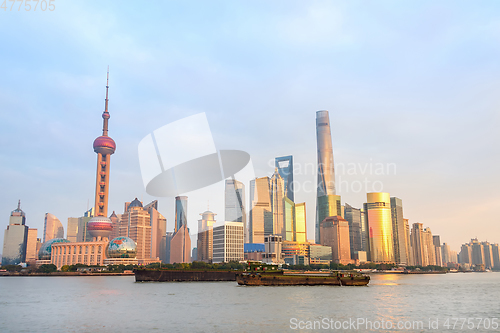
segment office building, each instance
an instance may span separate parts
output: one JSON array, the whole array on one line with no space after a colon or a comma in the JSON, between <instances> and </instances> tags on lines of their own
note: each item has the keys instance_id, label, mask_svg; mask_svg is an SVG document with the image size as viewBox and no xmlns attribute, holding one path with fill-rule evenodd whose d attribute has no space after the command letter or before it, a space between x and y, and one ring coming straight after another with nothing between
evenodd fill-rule
<instances>
[{"instance_id":1,"label":"office building","mask_svg":"<svg viewBox=\"0 0 500 333\"><path fill-rule=\"evenodd\" d=\"M317 210L315 230L316 234L315 236L316 242L320 242L320 223L327 217L341 215L340 206L338 210L335 214L331 214L324 216L319 213L321 204L319 198L330 195L336 195L335 181L334 164L332 142L329 115L328 111L324 110L316 112L316 123L317 145L318 168L317 189ZM331 201L323 199L323 204Z\"/></svg>"},{"instance_id":2,"label":"office building","mask_svg":"<svg viewBox=\"0 0 500 333\"><path fill-rule=\"evenodd\" d=\"M424 241L423 233L424 234L423 224L419 223L413 223L410 237L411 239L411 248L413 252L413 266L428 266L428 258Z\"/></svg>"},{"instance_id":3,"label":"office building","mask_svg":"<svg viewBox=\"0 0 500 333\"><path fill-rule=\"evenodd\" d=\"M306 204L305 202L303 203L299 203L295 204L295 224L294 237L294 241L302 243L307 242L307 235L306 212Z\"/></svg>"},{"instance_id":4,"label":"office building","mask_svg":"<svg viewBox=\"0 0 500 333\"><path fill-rule=\"evenodd\" d=\"M67 234L66 239L67 239L71 242L75 242L77 241L78 231L78 218L70 217L69 217L67 221Z\"/></svg>"},{"instance_id":5,"label":"office building","mask_svg":"<svg viewBox=\"0 0 500 333\"><path fill-rule=\"evenodd\" d=\"M355 208L346 203L344 210L344 218L348 221L349 229L350 252L351 258L355 258L355 253L359 251L364 251L362 244L363 239L362 234L362 213L361 209Z\"/></svg>"},{"instance_id":6,"label":"office building","mask_svg":"<svg viewBox=\"0 0 500 333\"><path fill-rule=\"evenodd\" d=\"M328 246L332 248L332 261L336 263L345 264L351 263L351 251L350 244L349 225L348 221L339 216L332 216L324 219L320 226L320 244L324 246Z\"/></svg>"},{"instance_id":7,"label":"office building","mask_svg":"<svg viewBox=\"0 0 500 333\"><path fill-rule=\"evenodd\" d=\"M433 235L433 243L435 251L435 261L437 266L443 266L442 252L440 240L440 236L436 235Z\"/></svg>"},{"instance_id":8,"label":"office building","mask_svg":"<svg viewBox=\"0 0 500 333\"><path fill-rule=\"evenodd\" d=\"M174 232L178 232L176 231L179 230L182 225L187 225L187 197L185 196L178 196L176 197L175 198L175 227Z\"/></svg>"},{"instance_id":9,"label":"office building","mask_svg":"<svg viewBox=\"0 0 500 333\"><path fill-rule=\"evenodd\" d=\"M284 222L282 236L283 240L290 241L295 241L295 226L296 222L295 211L295 204L292 200L285 196L284 201Z\"/></svg>"},{"instance_id":10,"label":"office building","mask_svg":"<svg viewBox=\"0 0 500 333\"><path fill-rule=\"evenodd\" d=\"M496 270L500 270L500 245L497 243L493 244L492 245L492 252L493 268Z\"/></svg>"},{"instance_id":11,"label":"office building","mask_svg":"<svg viewBox=\"0 0 500 333\"><path fill-rule=\"evenodd\" d=\"M28 228L28 233L26 245L26 262L31 265L35 263L37 259L38 255L37 248L38 240L37 235L38 237L38 230L36 229Z\"/></svg>"},{"instance_id":12,"label":"office building","mask_svg":"<svg viewBox=\"0 0 500 333\"><path fill-rule=\"evenodd\" d=\"M148 211L144 209L143 204L136 198L131 202L125 204L125 210L121 217L119 225L119 236L131 238L136 244L136 256L140 263L151 260L151 258L155 259L158 257L152 257L152 228L150 222L150 215Z\"/></svg>"},{"instance_id":13,"label":"office building","mask_svg":"<svg viewBox=\"0 0 500 333\"><path fill-rule=\"evenodd\" d=\"M491 269L494 267L493 258L493 250L491 244L487 242L481 242L481 246L483 247L484 257L484 262L485 268Z\"/></svg>"},{"instance_id":14,"label":"office building","mask_svg":"<svg viewBox=\"0 0 500 333\"><path fill-rule=\"evenodd\" d=\"M332 248L333 247L316 244L310 244L309 247L309 262L312 266L313 264L320 265L330 265L330 264L332 260Z\"/></svg>"},{"instance_id":15,"label":"office building","mask_svg":"<svg viewBox=\"0 0 500 333\"><path fill-rule=\"evenodd\" d=\"M11 212L9 223L4 233L4 239L2 257L2 266L9 265L16 265L26 261L26 250L28 234L28 226L25 225L26 219L25 214L21 209L19 200L17 209Z\"/></svg>"},{"instance_id":16,"label":"office building","mask_svg":"<svg viewBox=\"0 0 500 333\"><path fill-rule=\"evenodd\" d=\"M227 179L225 182L225 220L233 222L242 222L246 230L247 223L246 222L245 197L245 187L243 183L239 181L232 179Z\"/></svg>"},{"instance_id":17,"label":"office building","mask_svg":"<svg viewBox=\"0 0 500 333\"><path fill-rule=\"evenodd\" d=\"M332 216L341 216L341 197L337 195L325 195L317 198L317 218L319 221L319 223L323 222L325 218ZM319 239L315 240L319 243ZM319 232L318 236L319 237Z\"/></svg>"},{"instance_id":18,"label":"office building","mask_svg":"<svg viewBox=\"0 0 500 333\"><path fill-rule=\"evenodd\" d=\"M264 256L265 250L265 244L263 243L245 243L244 246L244 260L251 261L260 261L262 262Z\"/></svg>"},{"instance_id":19,"label":"office building","mask_svg":"<svg viewBox=\"0 0 500 333\"><path fill-rule=\"evenodd\" d=\"M110 239L115 239L113 238L119 237L119 227L121 216L121 214L116 214L114 210L109 217L112 223L112 231L110 235Z\"/></svg>"},{"instance_id":20,"label":"office building","mask_svg":"<svg viewBox=\"0 0 500 333\"><path fill-rule=\"evenodd\" d=\"M266 235L264 238L265 252L263 258L263 262L267 263L282 264L284 263L283 253L282 252L282 248L283 240L281 235Z\"/></svg>"},{"instance_id":21,"label":"office building","mask_svg":"<svg viewBox=\"0 0 500 333\"><path fill-rule=\"evenodd\" d=\"M434 247L433 240L433 236L431 231L430 228L425 228L423 231L423 238L424 252L427 256L427 264L432 266L436 265L435 249Z\"/></svg>"},{"instance_id":22,"label":"office building","mask_svg":"<svg viewBox=\"0 0 500 333\"><path fill-rule=\"evenodd\" d=\"M310 243L306 242L290 241L282 241L282 254L284 261L290 264L293 264L294 260L296 261L301 259L299 257L309 258L309 247Z\"/></svg>"},{"instance_id":23,"label":"office building","mask_svg":"<svg viewBox=\"0 0 500 333\"><path fill-rule=\"evenodd\" d=\"M179 228L174 234L170 242L170 263L191 263L191 241L187 224L182 224Z\"/></svg>"},{"instance_id":24,"label":"office building","mask_svg":"<svg viewBox=\"0 0 500 333\"><path fill-rule=\"evenodd\" d=\"M216 222L215 217L216 214L208 210L201 214L202 218L198 222L198 227L197 250L197 260L209 263L211 263L213 259L213 226Z\"/></svg>"},{"instance_id":25,"label":"office building","mask_svg":"<svg viewBox=\"0 0 500 333\"><path fill-rule=\"evenodd\" d=\"M277 235L284 235L284 200L285 196L284 187L284 183L283 179L279 174L276 168L275 171L270 180L270 191L271 207L273 219L273 228L271 233Z\"/></svg>"},{"instance_id":26,"label":"office building","mask_svg":"<svg viewBox=\"0 0 500 333\"><path fill-rule=\"evenodd\" d=\"M406 230L405 223L403 216L403 209L402 200L396 197L390 197L391 211L392 227L393 233L393 237L394 259L397 264L401 264L408 265L409 261L409 250L407 247L407 243L408 243Z\"/></svg>"},{"instance_id":27,"label":"office building","mask_svg":"<svg viewBox=\"0 0 500 333\"><path fill-rule=\"evenodd\" d=\"M273 216L271 207L270 184L270 180L268 176L251 180L250 185L250 200L251 204L249 230L249 239L250 243L264 243L264 236L273 232Z\"/></svg>"},{"instance_id":28,"label":"office building","mask_svg":"<svg viewBox=\"0 0 500 333\"><path fill-rule=\"evenodd\" d=\"M480 242L479 242L477 238L475 239L471 239L470 246L472 250L472 254L471 259L472 260L471 264L475 266L481 265L485 265L485 258L484 249Z\"/></svg>"},{"instance_id":29,"label":"office building","mask_svg":"<svg viewBox=\"0 0 500 333\"><path fill-rule=\"evenodd\" d=\"M171 245L171 241L173 237L174 233L172 232L167 232L165 236L166 251L165 258L165 263L170 264L172 264L171 259L170 261Z\"/></svg>"},{"instance_id":30,"label":"office building","mask_svg":"<svg viewBox=\"0 0 500 333\"><path fill-rule=\"evenodd\" d=\"M294 203L294 193L293 170L293 156L289 155L291 156L287 156L279 157L275 158L275 166L279 174L284 182L284 188L285 196L289 198Z\"/></svg>"},{"instance_id":31,"label":"office building","mask_svg":"<svg viewBox=\"0 0 500 333\"><path fill-rule=\"evenodd\" d=\"M45 214L44 225L44 232L43 241L45 242L52 239L57 238L64 238L64 229L62 225L62 224L57 217L52 214L48 213Z\"/></svg>"},{"instance_id":32,"label":"office building","mask_svg":"<svg viewBox=\"0 0 500 333\"><path fill-rule=\"evenodd\" d=\"M385 262L390 263L395 262L394 258L393 241L392 221L390 201L390 197L389 193L377 192L372 193L367 193L367 199L366 210L369 233L370 261L384 263Z\"/></svg>"},{"instance_id":33,"label":"office building","mask_svg":"<svg viewBox=\"0 0 500 333\"><path fill-rule=\"evenodd\" d=\"M242 261L244 258L244 227L242 222L236 222L226 221L223 225L213 228L213 262L217 263L235 261Z\"/></svg>"},{"instance_id":34,"label":"office building","mask_svg":"<svg viewBox=\"0 0 500 333\"><path fill-rule=\"evenodd\" d=\"M163 262L165 262L166 245L165 241L166 227L166 219L158 210L158 202L159 201L155 200L145 206L144 210L148 212L151 229L151 258L159 258Z\"/></svg>"}]
</instances>

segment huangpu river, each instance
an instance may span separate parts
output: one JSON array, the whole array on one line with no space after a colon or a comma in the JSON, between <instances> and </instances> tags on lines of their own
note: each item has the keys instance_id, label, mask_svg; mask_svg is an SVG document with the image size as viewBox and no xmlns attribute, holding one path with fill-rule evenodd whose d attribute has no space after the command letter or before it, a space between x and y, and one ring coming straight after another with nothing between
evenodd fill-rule
<instances>
[{"instance_id":1,"label":"huangpu river","mask_svg":"<svg viewBox=\"0 0 500 333\"><path fill-rule=\"evenodd\" d=\"M0 332L243 332L283 332L292 331L383 332L500 332L500 273L451 273L443 275L403 275L395 274L373 275L368 287L311 286L252 287L238 286L236 282L196 282L136 283L133 276L103 277L0 277Z\"/></svg>"}]
</instances>

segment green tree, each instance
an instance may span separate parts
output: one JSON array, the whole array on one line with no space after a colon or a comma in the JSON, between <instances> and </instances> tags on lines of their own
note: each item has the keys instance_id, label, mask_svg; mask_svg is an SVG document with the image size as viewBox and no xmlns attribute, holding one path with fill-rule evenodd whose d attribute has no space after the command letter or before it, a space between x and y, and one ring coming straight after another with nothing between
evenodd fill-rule
<instances>
[{"instance_id":1,"label":"green tree","mask_svg":"<svg viewBox=\"0 0 500 333\"><path fill-rule=\"evenodd\" d=\"M44 264L40 266L37 271L40 273L50 273L58 271L56 265L52 264Z\"/></svg>"}]
</instances>

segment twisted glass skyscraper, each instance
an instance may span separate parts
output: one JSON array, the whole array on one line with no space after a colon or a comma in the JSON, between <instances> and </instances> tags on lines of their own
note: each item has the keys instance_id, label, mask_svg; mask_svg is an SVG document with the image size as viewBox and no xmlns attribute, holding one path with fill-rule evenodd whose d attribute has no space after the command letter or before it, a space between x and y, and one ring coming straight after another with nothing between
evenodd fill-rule
<instances>
[{"instance_id":1,"label":"twisted glass skyscraper","mask_svg":"<svg viewBox=\"0 0 500 333\"><path fill-rule=\"evenodd\" d=\"M329 115L328 111L324 110L316 112L317 149L318 163L317 199L316 209L315 238L318 244L320 241L320 224L322 221L318 213L320 211L332 211L332 208L325 207L321 208L320 204L327 204L333 201L327 198L319 199L322 197L327 196L336 195L334 166L332 142L330 126ZM334 215L340 215L340 211L339 211Z\"/></svg>"}]
</instances>

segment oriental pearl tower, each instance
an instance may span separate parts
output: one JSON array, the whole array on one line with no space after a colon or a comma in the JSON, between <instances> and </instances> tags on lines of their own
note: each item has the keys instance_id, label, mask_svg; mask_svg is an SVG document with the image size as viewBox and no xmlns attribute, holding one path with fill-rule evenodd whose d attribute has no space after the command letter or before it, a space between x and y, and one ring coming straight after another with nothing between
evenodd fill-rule
<instances>
[{"instance_id":1,"label":"oriental pearl tower","mask_svg":"<svg viewBox=\"0 0 500 333\"><path fill-rule=\"evenodd\" d=\"M95 210L94 217L87 223L87 229L92 237L96 240L108 239L113 227L112 226L112 222L107 216L107 211L109 187L110 157L115 151L116 145L113 139L108 136L108 121L110 117L108 110L109 69L108 68L107 77L105 105L105 109L102 115L103 121L103 131L102 135L96 138L93 144L94 151L97 153L97 167L96 180L95 203Z\"/></svg>"}]
</instances>

